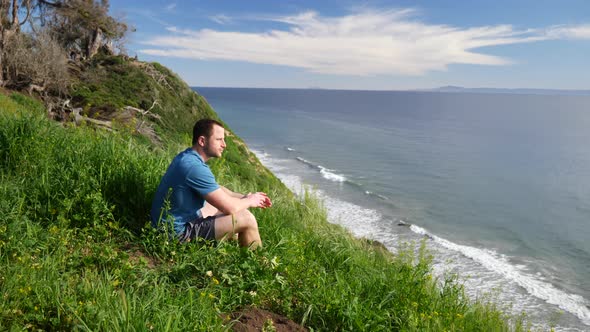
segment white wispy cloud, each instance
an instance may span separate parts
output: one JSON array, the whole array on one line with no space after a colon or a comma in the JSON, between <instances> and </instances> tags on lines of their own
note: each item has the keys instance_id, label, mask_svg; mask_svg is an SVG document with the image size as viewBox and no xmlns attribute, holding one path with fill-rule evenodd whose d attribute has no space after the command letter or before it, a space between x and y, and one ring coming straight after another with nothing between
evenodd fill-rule
<instances>
[{"instance_id":1,"label":"white wispy cloud","mask_svg":"<svg viewBox=\"0 0 590 332\"><path fill-rule=\"evenodd\" d=\"M548 37L555 39L590 39L590 23L585 25L571 26L553 26L547 29L546 33Z\"/></svg>"},{"instance_id":2,"label":"white wispy cloud","mask_svg":"<svg viewBox=\"0 0 590 332\"><path fill-rule=\"evenodd\" d=\"M126 12L131 13L143 18L143 19L148 20L162 26L169 26L169 24L164 20L160 19L158 13L152 10L143 8L138 8L132 7L134 8L126 8Z\"/></svg>"},{"instance_id":3,"label":"white wispy cloud","mask_svg":"<svg viewBox=\"0 0 590 332\"><path fill-rule=\"evenodd\" d=\"M485 26L466 28L423 23L416 19L416 11L409 9L400 10L366 11L339 17L324 17L313 11L306 12L291 16L268 18L264 19L283 23L289 28L282 30L271 30L259 33L232 31L219 31L210 29L190 30L168 29L171 35L157 36L143 43L152 47L139 51L152 55L187 58L238 61L296 67L319 73L351 75L397 74L408 75L419 75L435 70L445 70L451 64L504 65L512 63L510 59L486 53L482 47L535 42L550 39L577 38L590 38L590 25L572 26L554 26L543 29L516 30L510 25ZM222 16L218 23L226 23L230 18Z\"/></svg>"},{"instance_id":4,"label":"white wispy cloud","mask_svg":"<svg viewBox=\"0 0 590 332\"><path fill-rule=\"evenodd\" d=\"M233 20L229 17L225 15L221 14L217 15L211 16L209 18L213 21L219 24L227 24L232 22Z\"/></svg>"},{"instance_id":5,"label":"white wispy cloud","mask_svg":"<svg viewBox=\"0 0 590 332\"><path fill-rule=\"evenodd\" d=\"M172 3L168 5L164 8L168 11L172 11L176 8L177 4L176 3Z\"/></svg>"}]
</instances>

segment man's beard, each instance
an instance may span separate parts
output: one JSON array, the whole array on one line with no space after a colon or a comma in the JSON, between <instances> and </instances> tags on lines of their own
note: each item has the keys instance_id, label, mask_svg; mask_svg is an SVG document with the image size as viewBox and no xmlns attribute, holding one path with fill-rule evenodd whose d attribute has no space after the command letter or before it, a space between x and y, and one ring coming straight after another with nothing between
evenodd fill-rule
<instances>
[{"instance_id":1,"label":"man's beard","mask_svg":"<svg viewBox=\"0 0 590 332\"><path fill-rule=\"evenodd\" d=\"M206 154L208 158L216 157L220 157L221 155L221 153L218 153L217 150L212 149L208 147L205 150L205 154Z\"/></svg>"}]
</instances>

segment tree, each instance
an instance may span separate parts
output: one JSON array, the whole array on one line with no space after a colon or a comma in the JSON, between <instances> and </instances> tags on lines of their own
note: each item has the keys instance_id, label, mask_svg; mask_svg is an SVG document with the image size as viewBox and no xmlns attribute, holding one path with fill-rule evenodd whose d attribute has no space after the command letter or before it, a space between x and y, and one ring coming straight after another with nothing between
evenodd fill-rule
<instances>
[{"instance_id":1,"label":"tree","mask_svg":"<svg viewBox=\"0 0 590 332\"><path fill-rule=\"evenodd\" d=\"M122 41L127 31L127 25L108 14L109 0L0 0L0 85L12 88L33 90L54 96L67 94L69 83L68 58L92 58L102 47L113 54L112 44Z\"/></svg>"},{"instance_id":2,"label":"tree","mask_svg":"<svg viewBox=\"0 0 590 332\"><path fill-rule=\"evenodd\" d=\"M38 0L41 14L42 25L47 25L52 32L54 36L61 44L68 53L82 55L89 59L93 57L98 51L100 47L105 46L111 48L112 43L123 38L128 29L126 24L115 19L108 14L109 4L109 0L64 0L58 1Z\"/></svg>"},{"instance_id":3,"label":"tree","mask_svg":"<svg viewBox=\"0 0 590 332\"><path fill-rule=\"evenodd\" d=\"M4 86L6 84L5 61L5 50L6 46L14 36L16 34L20 32L20 27L26 23L30 17L32 5L32 0L0 0L0 86ZM25 15L21 22L19 13L23 7L25 11Z\"/></svg>"}]
</instances>

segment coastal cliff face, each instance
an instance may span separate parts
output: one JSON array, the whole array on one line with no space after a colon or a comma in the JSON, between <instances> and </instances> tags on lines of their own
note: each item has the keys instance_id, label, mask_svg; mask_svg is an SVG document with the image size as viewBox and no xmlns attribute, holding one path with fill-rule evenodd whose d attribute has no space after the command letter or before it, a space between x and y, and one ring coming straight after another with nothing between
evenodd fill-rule
<instances>
[{"instance_id":1,"label":"coastal cliff face","mask_svg":"<svg viewBox=\"0 0 590 332\"><path fill-rule=\"evenodd\" d=\"M490 304L469 302L454 275L443 281L433 278L427 249L416 250L416 244L401 244L396 256L369 241L355 239L341 227L328 223L323 205L309 191L297 198L263 166L229 127L225 155L210 164L220 183L238 192L267 191L275 203L271 209L254 211L265 246L255 252L243 250L233 242L184 245L149 227L149 209L154 192L173 155L190 144L190 133L195 120L204 117L218 118L206 101L166 68L122 57L98 55L79 68L68 98L53 102L50 110L34 99L15 92L0 94L0 265L0 330L27 329L54 330L229 330L240 317L252 317L251 306L280 314L314 330L394 331L399 330L525 330L524 317L509 317ZM265 330L280 329L276 314L263 319L256 313Z\"/></svg>"}]
</instances>

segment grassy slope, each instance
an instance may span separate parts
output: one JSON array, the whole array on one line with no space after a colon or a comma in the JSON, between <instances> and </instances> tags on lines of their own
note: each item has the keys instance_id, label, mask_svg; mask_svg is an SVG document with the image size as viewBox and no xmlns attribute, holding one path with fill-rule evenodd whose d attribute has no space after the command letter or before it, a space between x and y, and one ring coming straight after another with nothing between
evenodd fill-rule
<instances>
[{"instance_id":1,"label":"grassy slope","mask_svg":"<svg viewBox=\"0 0 590 332\"><path fill-rule=\"evenodd\" d=\"M127 132L109 133L86 128L63 127L46 120L41 106L19 95L0 96L0 246L0 330L40 329L123 330L223 330L231 324L223 316L246 305L259 306L287 316L316 330L428 330L485 331L522 330L522 319L515 319L508 325L506 316L492 306L469 302L453 278L439 283L432 278L428 255L409 246L394 257L365 241L356 240L340 227L328 223L322 205L313 197L296 198L250 154L238 138L230 136L225 156L211 165L220 182L237 191L268 190L275 204L272 209L255 211L266 247L253 253L226 242L216 245L181 245L148 227L144 229L152 195L171 158L188 142L178 142L183 135L179 130L164 149L155 149ZM198 111L186 113L192 118L201 116ZM237 163L249 158L251 163Z\"/></svg>"},{"instance_id":2,"label":"grassy slope","mask_svg":"<svg viewBox=\"0 0 590 332\"><path fill-rule=\"evenodd\" d=\"M85 114L98 119L107 119L114 110L126 106L138 107L161 116L161 121L155 122L156 132L165 139L178 140L191 131L195 118L208 117L218 119L217 115L211 108L202 96L198 95L177 76L168 69L156 63L148 63L112 56L99 55L83 66L82 71L77 76L72 93L72 104L77 107L82 107Z\"/></svg>"}]
</instances>

